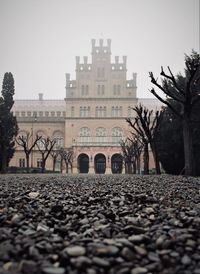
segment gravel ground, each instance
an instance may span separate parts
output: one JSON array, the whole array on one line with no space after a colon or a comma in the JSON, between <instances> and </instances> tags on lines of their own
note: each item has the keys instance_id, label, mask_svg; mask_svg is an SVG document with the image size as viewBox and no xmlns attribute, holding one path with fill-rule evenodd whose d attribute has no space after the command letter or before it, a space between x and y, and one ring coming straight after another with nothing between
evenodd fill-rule
<instances>
[{"instance_id":1,"label":"gravel ground","mask_svg":"<svg viewBox=\"0 0 200 274\"><path fill-rule=\"evenodd\" d=\"M104 273L113 274L147 274L154 273L171 274L175 273L182 274L200 274L200 178L165 176L138 176L114 175L110 176L100 175L96 176L32 175L6 175L0 177L0 273L11 274L77 274L81 273L92 274Z\"/></svg>"}]
</instances>

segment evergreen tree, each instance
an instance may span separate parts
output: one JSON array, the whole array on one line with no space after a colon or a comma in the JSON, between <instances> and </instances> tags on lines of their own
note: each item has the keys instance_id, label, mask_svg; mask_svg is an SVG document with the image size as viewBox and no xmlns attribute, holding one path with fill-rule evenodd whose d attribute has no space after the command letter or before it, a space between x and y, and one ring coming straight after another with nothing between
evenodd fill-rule
<instances>
[{"instance_id":1,"label":"evergreen tree","mask_svg":"<svg viewBox=\"0 0 200 274\"><path fill-rule=\"evenodd\" d=\"M184 82L180 82L178 76L176 78L168 66L168 75L161 67L162 84L159 84L158 80L154 76L151 71L150 74L151 82L167 96L167 98L171 98L181 106L180 111L173 107L170 100L164 99L156 92L154 88L151 89L152 94L165 104L181 119L182 123L183 140L184 148L184 154L185 164L184 169L186 175L195 175L194 156L194 151L192 131L192 116L193 110L198 102L200 102L200 55L193 51L190 56L185 55L185 76L181 76L183 80L184 78Z\"/></svg>"},{"instance_id":2,"label":"evergreen tree","mask_svg":"<svg viewBox=\"0 0 200 274\"><path fill-rule=\"evenodd\" d=\"M18 129L16 118L13 114L11 110L12 107L14 103L13 97L14 93L14 79L12 73L8 72L4 74L4 76L2 88L2 95L0 98L0 171L1 173L5 173L7 169L10 160L13 156L15 150L14 145L15 147L15 136L17 135Z\"/></svg>"},{"instance_id":3,"label":"evergreen tree","mask_svg":"<svg viewBox=\"0 0 200 274\"><path fill-rule=\"evenodd\" d=\"M165 173L173 174L177 175L185 173L184 166L184 143L182 131L183 126L182 121L180 117L174 114L169 107L166 107L164 111L162 120L156 137L156 141L159 154L159 159L161 163L163 168L167 172ZM199 156L200 152L200 102L197 102L191 113L191 123L192 131L193 147L194 155L193 153L194 174L200 176L200 171L199 167L200 165L200 160ZM181 105L172 99L168 99L173 107L179 112L181 108Z\"/></svg>"}]
</instances>

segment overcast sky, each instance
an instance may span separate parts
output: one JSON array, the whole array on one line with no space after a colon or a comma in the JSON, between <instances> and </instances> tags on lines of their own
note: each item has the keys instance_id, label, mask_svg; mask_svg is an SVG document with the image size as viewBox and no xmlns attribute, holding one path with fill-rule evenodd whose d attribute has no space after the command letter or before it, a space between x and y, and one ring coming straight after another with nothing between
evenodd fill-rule
<instances>
[{"instance_id":1,"label":"overcast sky","mask_svg":"<svg viewBox=\"0 0 200 274\"><path fill-rule=\"evenodd\" d=\"M43 92L46 99L63 99L65 95L65 73L70 73L73 80L75 76L75 56L89 56L90 62L91 46L91 39L112 38L112 61L115 55L127 55L127 78L131 77L133 72L137 72L138 97L153 97L148 90L152 87L149 79L148 72L153 71L155 75L159 74L161 65L170 67L175 72L183 71L185 53L190 54L193 48L199 52L199 0L0 0L0 82L2 86L3 74L8 71L13 73L15 81L15 99L38 99L38 93Z\"/></svg>"}]
</instances>

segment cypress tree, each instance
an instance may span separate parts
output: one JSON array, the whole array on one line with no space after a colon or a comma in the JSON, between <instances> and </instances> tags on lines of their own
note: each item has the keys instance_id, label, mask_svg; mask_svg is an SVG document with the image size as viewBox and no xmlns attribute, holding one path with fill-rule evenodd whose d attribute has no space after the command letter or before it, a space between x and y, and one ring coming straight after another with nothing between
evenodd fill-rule
<instances>
[{"instance_id":1,"label":"cypress tree","mask_svg":"<svg viewBox=\"0 0 200 274\"><path fill-rule=\"evenodd\" d=\"M4 76L2 88L2 95L0 98L0 171L1 173L5 173L7 169L9 162L13 155L15 150L14 145L15 147L15 136L17 135L18 129L16 118L13 114L11 110L14 103L13 97L15 89L14 88L14 79L12 73L8 72L7 71Z\"/></svg>"}]
</instances>

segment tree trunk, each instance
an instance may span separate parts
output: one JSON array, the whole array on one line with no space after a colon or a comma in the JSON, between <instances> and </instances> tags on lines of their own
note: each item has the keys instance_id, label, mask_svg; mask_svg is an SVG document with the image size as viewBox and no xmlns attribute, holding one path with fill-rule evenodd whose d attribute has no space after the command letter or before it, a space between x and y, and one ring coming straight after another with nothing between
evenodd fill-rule
<instances>
[{"instance_id":1,"label":"tree trunk","mask_svg":"<svg viewBox=\"0 0 200 274\"><path fill-rule=\"evenodd\" d=\"M144 145L144 152L143 156L144 166L144 174L149 174L149 154L148 147L148 143L145 142Z\"/></svg>"},{"instance_id":2,"label":"tree trunk","mask_svg":"<svg viewBox=\"0 0 200 274\"><path fill-rule=\"evenodd\" d=\"M68 175L68 163L66 163L66 172Z\"/></svg>"},{"instance_id":3,"label":"tree trunk","mask_svg":"<svg viewBox=\"0 0 200 274\"><path fill-rule=\"evenodd\" d=\"M41 172L44 173L45 169L45 167L46 161L44 157L42 157L42 161L41 166L42 164L42 168Z\"/></svg>"},{"instance_id":4,"label":"tree trunk","mask_svg":"<svg viewBox=\"0 0 200 274\"><path fill-rule=\"evenodd\" d=\"M150 145L151 147L152 152L155 165L156 173L157 174L161 174L160 166L159 162L158 155L155 144L153 141Z\"/></svg>"},{"instance_id":5,"label":"tree trunk","mask_svg":"<svg viewBox=\"0 0 200 274\"><path fill-rule=\"evenodd\" d=\"M183 136L184 148L185 166L185 175L189 175L191 176L196 174L194 174L193 157L193 147L192 136L192 132L191 128L190 121L189 117L185 115L183 118Z\"/></svg>"},{"instance_id":6,"label":"tree trunk","mask_svg":"<svg viewBox=\"0 0 200 274\"><path fill-rule=\"evenodd\" d=\"M137 157L136 161L137 165L137 173L140 174L140 153Z\"/></svg>"},{"instance_id":7,"label":"tree trunk","mask_svg":"<svg viewBox=\"0 0 200 274\"><path fill-rule=\"evenodd\" d=\"M28 174L30 172L29 165L29 156L30 155L26 154L26 170Z\"/></svg>"},{"instance_id":8,"label":"tree trunk","mask_svg":"<svg viewBox=\"0 0 200 274\"><path fill-rule=\"evenodd\" d=\"M133 168L133 174L136 174L136 162L135 160L132 164Z\"/></svg>"},{"instance_id":9,"label":"tree trunk","mask_svg":"<svg viewBox=\"0 0 200 274\"><path fill-rule=\"evenodd\" d=\"M55 172L56 159L54 156L53 161L53 172Z\"/></svg>"},{"instance_id":10,"label":"tree trunk","mask_svg":"<svg viewBox=\"0 0 200 274\"><path fill-rule=\"evenodd\" d=\"M6 148L2 148L2 153L1 157L2 161L1 172L2 174L6 173L7 169L7 152Z\"/></svg>"},{"instance_id":11,"label":"tree trunk","mask_svg":"<svg viewBox=\"0 0 200 274\"><path fill-rule=\"evenodd\" d=\"M63 159L61 157L60 166L60 171L62 174L63 170Z\"/></svg>"}]
</instances>

